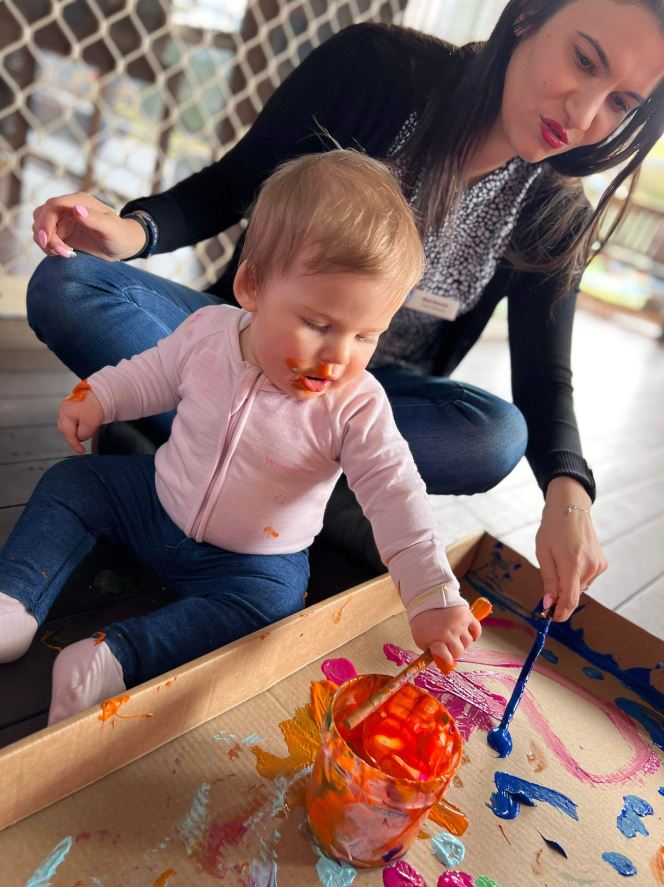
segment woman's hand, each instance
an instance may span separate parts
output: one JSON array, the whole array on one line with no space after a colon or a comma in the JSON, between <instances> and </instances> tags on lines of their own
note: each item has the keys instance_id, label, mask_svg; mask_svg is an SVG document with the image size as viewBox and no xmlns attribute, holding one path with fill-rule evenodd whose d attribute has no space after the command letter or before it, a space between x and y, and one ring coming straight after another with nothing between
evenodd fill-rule
<instances>
[{"instance_id":1,"label":"woman's hand","mask_svg":"<svg viewBox=\"0 0 664 887\"><path fill-rule=\"evenodd\" d=\"M591 500L583 486L571 477L556 477L549 483L540 527L536 537L536 554L541 570L544 594L543 607L546 611L552 604L556 604L554 619L562 622L570 617L579 602L580 594L587 589L596 577L606 570L607 564L592 523L590 514ZM581 507L567 512L567 506L571 504Z\"/></svg>"},{"instance_id":2,"label":"woman's hand","mask_svg":"<svg viewBox=\"0 0 664 887\"><path fill-rule=\"evenodd\" d=\"M49 199L33 211L33 240L46 254L70 258L78 250L108 261L112 261L129 258L139 252L145 244L145 233L140 223L133 219L122 219L108 206L89 194L78 192Z\"/></svg>"},{"instance_id":3,"label":"woman's hand","mask_svg":"<svg viewBox=\"0 0 664 887\"><path fill-rule=\"evenodd\" d=\"M75 452L83 455L86 451L81 442L89 439L104 421L104 412L99 400L90 387L88 383L84 380L76 386L71 394L61 402L58 411L57 427Z\"/></svg>"}]
</instances>

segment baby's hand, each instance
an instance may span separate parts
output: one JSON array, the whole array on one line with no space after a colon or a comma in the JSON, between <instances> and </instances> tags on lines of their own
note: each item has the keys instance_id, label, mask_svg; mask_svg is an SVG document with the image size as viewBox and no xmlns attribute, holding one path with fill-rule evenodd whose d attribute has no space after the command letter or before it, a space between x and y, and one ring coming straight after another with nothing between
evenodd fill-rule
<instances>
[{"instance_id":1,"label":"baby's hand","mask_svg":"<svg viewBox=\"0 0 664 887\"><path fill-rule=\"evenodd\" d=\"M430 650L441 670L450 671L455 662L471 644L481 636L481 625L466 605L458 605L445 608L438 608L425 611L414 617L409 623L414 641L423 650Z\"/></svg>"},{"instance_id":2,"label":"baby's hand","mask_svg":"<svg viewBox=\"0 0 664 887\"><path fill-rule=\"evenodd\" d=\"M89 439L104 421L104 415L101 403L85 379L75 387L70 395L61 402L58 411L57 427L70 445L77 453L82 454L86 451L81 442Z\"/></svg>"}]
</instances>

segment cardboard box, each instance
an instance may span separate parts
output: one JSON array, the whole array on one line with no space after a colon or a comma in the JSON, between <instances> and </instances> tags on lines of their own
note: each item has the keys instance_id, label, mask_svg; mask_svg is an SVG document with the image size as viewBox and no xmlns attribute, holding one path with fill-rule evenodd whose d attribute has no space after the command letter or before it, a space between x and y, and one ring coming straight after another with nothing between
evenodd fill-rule
<instances>
[{"instance_id":1,"label":"cardboard box","mask_svg":"<svg viewBox=\"0 0 664 887\"><path fill-rule=\"evenodd\" d=\"M359 586L131 691L129 700L107 721L98 707L0 751L0 824L8 827L0 835L0 885L71 887L216 884L293 887L384 884L382 870L354 870L334 865L326 874L313 847L299 795L317 734L311 720L292 718L309 700L311 682L323 680L322 662L344 657L360 672L394 673L415 650L397 594L387 577ZM446 798L466 812L470 825L461 838L466 856L452 871L432 854L432 837L444 831L431 821L404 859L424 881L400 879L395 868L384 883L472 887L622 883L621 876L602 854L619 853L637 869L631 884L664 884L664 772L662 764L663 643L588 598L570 625L555 626L512 724L514 751L501 761L486 744L486 729L494 722L481 708L500 713L536 634L528 620L541 594L537 570L487 534L452 547L448 554L469 600L480 593L492 597L495 607L482 636L448 680L445 696L466 736L465 760ZM542 795L512 819L498 818L490 805L499 785L519 779L542 789L525 789L525 796ZM462 701L480 698L479 708Z\"/></svg>"}]
</instances>

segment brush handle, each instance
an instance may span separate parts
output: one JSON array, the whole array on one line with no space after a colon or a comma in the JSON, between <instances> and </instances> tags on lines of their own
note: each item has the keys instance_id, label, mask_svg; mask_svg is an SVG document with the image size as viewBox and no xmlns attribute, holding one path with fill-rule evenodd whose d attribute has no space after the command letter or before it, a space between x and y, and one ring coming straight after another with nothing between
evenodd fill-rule
<instances>
[{"instance_id":1,"label":"brush handle","mask_svg":"<svg viewBox=\"0 0 664 887\"><path fill-rule=\"evenodd\" d=\"M376 693L351 713L344 723L347 729L352 730L379 708L405 685L412 678L433 662L434 658L431 652L427 650L389 681ZM492 612L492 605L486 598L481 597L472 602L470 610L480 622ZM456 662L446 666L436 661L437 665L443 673L449 673L455 668Z\"/></svg>"}]
</instances>

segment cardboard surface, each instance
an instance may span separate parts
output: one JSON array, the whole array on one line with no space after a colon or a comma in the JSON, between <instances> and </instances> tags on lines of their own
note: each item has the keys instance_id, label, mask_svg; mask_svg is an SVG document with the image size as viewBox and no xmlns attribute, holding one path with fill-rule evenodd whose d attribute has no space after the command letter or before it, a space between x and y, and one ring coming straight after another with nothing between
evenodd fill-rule
<instances>
[{"instance_id":1,"label":"cardboard surface","mask_svg":"<svg viewBox=\"0 0 664 887\"><path fill-rule=\"evenodd\" d=\"M322 662L344 657L360 672L394 673L415 649L396 595L386 580L373 581L273 627L263 640L255 635L132 692L127 714L155 713L151 716L100 722L96 710L9 747L0 759L3 792L0 802L5 820L15 819L65 793L75 781L96 779L101 772L117 771L0 833L0 884L63 887L215 884L293 887L384 884L381 870L347 872L335 866L334 878L317 875L315 854L297 793L303 763L296 747L287 748L279 726L310 700L310 682L323 680ZM447 867L433 856L431 837L420 839L404 858L430 885L470 887L483 875L502 887L527 885L622 884L622 877L601 855L610 852L622 854L638 869L629 884L664 884L664 778L662 740L663 643L588 599L569 627L557 629L547 644L512 724L514 749L510 757L499 760L486 744L486 729L497 722L482 714L483 705L500 712L536 633L527 620L540 595L536 569L486 535L470 545L471 565L460 548L450 556L469 599L480 593L493 597L496 610L446 688L480 699L480 708L443 694L467 736L466 759L446 797L468 814L464 859L457 867L467 877L446 875ZM568 797L578 820L542 799L521 807L516 819L499 819L490 807L498 770ZM278 776L272 780L257 773L257 748ZM642 814L623 812L626 796L640 799ZM428 821L425 831L433 837L444 830ZM301 732L300 753L312 736Z\"/></svg>"}]
</instances>

